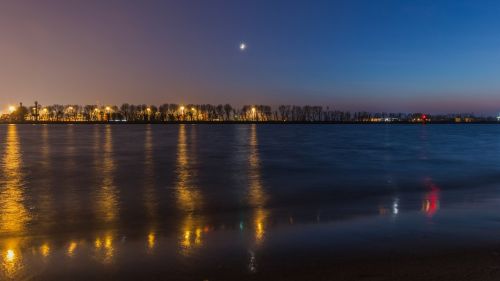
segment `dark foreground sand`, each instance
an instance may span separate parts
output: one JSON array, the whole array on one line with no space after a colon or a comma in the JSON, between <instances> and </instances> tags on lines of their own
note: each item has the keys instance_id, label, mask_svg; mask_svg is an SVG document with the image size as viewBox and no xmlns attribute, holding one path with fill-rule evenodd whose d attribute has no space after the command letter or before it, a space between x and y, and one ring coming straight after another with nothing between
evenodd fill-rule
<instances>
[{"instance_id":1,"label":"dark foreground sand","mask_svg":"<svg viewBox=\"0 0 500 281\"><path fill-rule=\"evenodd\" d=\"M65 274L48 275L35 277L29 280L194 280L205 281L230 280L234 281L253 280L341 280L371 280L375 281L388 280L451 280L455 281L470 280L484 281L493 280L500 280L500 246L478 249L455 250L422 255L403 254L383 257L357 258L350 259L321 257L313 258L299 255L284 257L261 270L254 273L247 273L243 274L230 264L222 264L217 268L206 269L201 272L172 272L172 268L159 267L154 270L145 272L138 268L122 268L112 273L82 272L69 276Z\"/></svg>"},{"instance_id":2,"label":"dark foreground sand","mask_svg":"<svg viewBox=\"0 0 500 281\"><path fill-rule=\"evenodd\" d=\"M274 271L258 273L251 277L243 280L457 280L479 280L483 281L490 280L500 280L500 246L493 249L459 250L443 253L436 253L429 255L402 255L378 258L363 258L344 261L336 261L328 262L319 260L313 261L309 260L301 265L289 265L274 268Z\"/></svg>"}]
</instances>

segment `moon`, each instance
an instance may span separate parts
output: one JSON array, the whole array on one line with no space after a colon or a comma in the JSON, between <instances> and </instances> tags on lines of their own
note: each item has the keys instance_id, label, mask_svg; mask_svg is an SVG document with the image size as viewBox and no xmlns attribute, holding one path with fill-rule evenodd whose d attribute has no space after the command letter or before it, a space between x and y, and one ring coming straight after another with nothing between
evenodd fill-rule
<instances>
[{"instance_id":1,"label":"moon","mask_svg":"<svg viewBox=\"0 0 500 281\"><path fill-rule=\"evenodd\" d=\"M242 42L241 42L239 46L240 51L245 51L247 47L246 43Z\"/></svg>"}]
</instances>

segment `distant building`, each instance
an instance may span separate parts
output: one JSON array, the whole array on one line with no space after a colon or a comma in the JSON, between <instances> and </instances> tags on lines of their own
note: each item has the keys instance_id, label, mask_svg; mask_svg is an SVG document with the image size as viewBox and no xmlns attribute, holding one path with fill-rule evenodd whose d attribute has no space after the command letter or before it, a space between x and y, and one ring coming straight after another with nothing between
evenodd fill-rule
<instances>
[{"instance_id":1,"label":"distant building","mask_svg":"<svg viewBox=\"0 0 500 281\"><path fill-rule=\"evenodd\" d=\"M458 123L470 123L475 121L475 119L471 117L455 117L455 122Z\"/></svg>"},{"instance_id":2,"label":"distant building","mask_svg":"<svg viewBox=\"0 0 500 281\"><path fill-rule=\"evenodd\" d=\"M380 117L373 117L369 119L369 122L373 122L378 123L384 121L384 119Z\"/></svg>"}]
</instances>

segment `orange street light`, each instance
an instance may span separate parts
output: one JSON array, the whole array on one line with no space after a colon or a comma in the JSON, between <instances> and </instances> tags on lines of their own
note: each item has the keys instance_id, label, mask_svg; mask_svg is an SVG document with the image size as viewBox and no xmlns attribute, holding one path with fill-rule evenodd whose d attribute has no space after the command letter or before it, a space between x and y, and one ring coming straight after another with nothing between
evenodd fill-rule
<instances>
[{"instance_id":1,"label":"orange street light","mask_svg":"<svg viewBox=\"0 0 500 281\"><path fill-rule=\"evenodd\" d=\"M8 262L13 262L15 260L16 256L15 252L13 251L15 250L9 249L8 249L5 255L5 260Z\"/></svg>"}]
</instances>

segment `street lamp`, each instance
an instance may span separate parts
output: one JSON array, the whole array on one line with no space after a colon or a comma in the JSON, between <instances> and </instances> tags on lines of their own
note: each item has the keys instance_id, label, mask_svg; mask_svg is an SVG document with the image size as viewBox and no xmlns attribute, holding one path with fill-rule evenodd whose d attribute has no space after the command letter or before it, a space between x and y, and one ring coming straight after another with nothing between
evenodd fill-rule
<instances>
[{"instance_id":1,"label":"street lamp","mask_svg":"<svg viewBox=\"0 0 500 281\"><path fill-rule=\"evenodd\" d=\"M192 114L191 115L191 119L192 121L194 116L197 120L196 109L195 107L191 107Z\"/></svg>"},{"instance_id":2,"label":"street lamp","mask_svg":"<svg viewBox=\"0 0 500 281\"><path fill-rule=\"evenodd\" d=\"M94 110L94 114L92 118L92 119L95 118L97 120L101 119L100 118L100 112L99 108L95 108Z\"/></svg>"},{"instance_id":3,"label":"street lamp","mask_svg":"<svg viewBox=\"0 0 500 281\"><path fill-rule=\"evenodd\" d=\"M252 112L252 116L255 121L256 113L256 108L254 107L253 106L251 110Z\"/></svg>"},{"instance_id":4,"label":"street lamp","mask_svg":"<svg viewBox=\"0 0 500 281\"><path fill-rule=\"evenodd\" d=\"M181 115L184 116L184 111L185 107L184 106L180 106Z\"/></svg>"},{"instance_id":5,"label":"street lamp","mask_svg":"<svg viewBox=\"0 0 500 281\"><path fill-rule=\"evenodd\" d=\"M106 107L105 108L107 115L106 119L107 117L107 120L105 120L109 122L111 118L111 108L108 106Z\"/></svg>"},{"instance_id":6,"label":"street lamp","mask_svg":"<svg viewBox=\"0 0 500 281\"><path fill-rule=\"evenodd\" d=\"M14 261L16 257L15 253L12 249L8 249L10 250L7 250L7 252L5 256L6 259L4 259L8 262L12 262Z\"/></svg>"}]
</instances>

